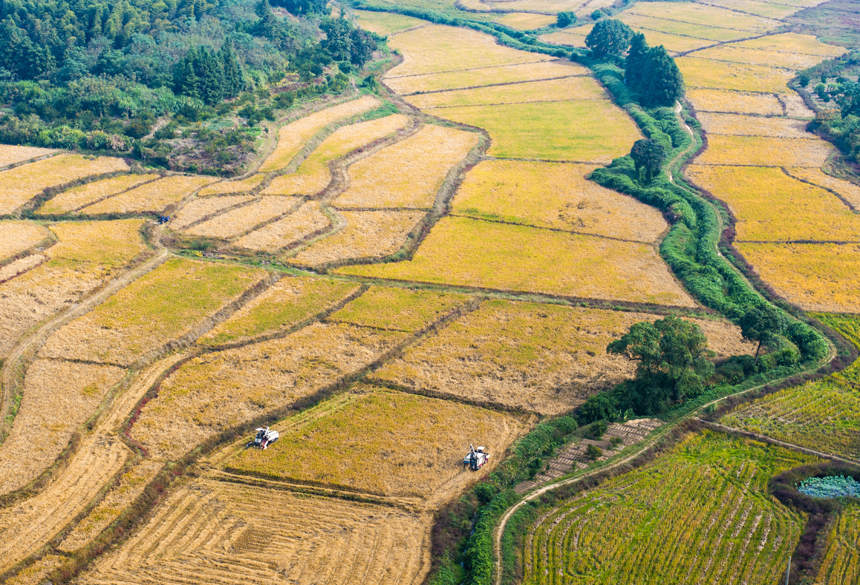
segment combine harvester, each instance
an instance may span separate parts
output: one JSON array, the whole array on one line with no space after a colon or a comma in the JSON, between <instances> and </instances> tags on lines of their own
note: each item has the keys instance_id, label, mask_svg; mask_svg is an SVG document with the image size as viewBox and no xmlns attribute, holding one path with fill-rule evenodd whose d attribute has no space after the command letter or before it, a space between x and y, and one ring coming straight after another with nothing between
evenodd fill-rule
<instances>
[{"instance_id":1,"label":"combine harvester","mask_svg":"<svg viewBox=\"0 0 860 585\"><path fill-rule=\"evenodd\" d=\"M472 471L476 471L482 467L489 459L490 455L484 452L485 447L479 446L476 450L470 443L470 453L465 456L463 460L464 470L467 465Z\"/></svg>"},{"instance_id":2,"label":"combine harvester","mask_svg":"<svg viewBox=\"0 0 860 585\"><path fill-rule=\"evenodd\" d=\"M270 430L269 427L256 429L257 433L253 441L247 444L246 448L251 447L255 447L265 449L279 438L279 432L275 430Z\"/></svg>"}]
</instances>

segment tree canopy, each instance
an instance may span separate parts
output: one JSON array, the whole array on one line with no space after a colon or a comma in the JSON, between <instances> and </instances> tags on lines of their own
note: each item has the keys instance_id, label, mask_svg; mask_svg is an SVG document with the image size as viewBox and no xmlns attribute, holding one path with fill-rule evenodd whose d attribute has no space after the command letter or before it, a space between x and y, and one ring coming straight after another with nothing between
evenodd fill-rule
<instances>
[{"instance_id":1,"label":"tree canopy","mask_svg":"<svg viewBox=\"0 0 860 585\"><path fill-rule=\"evenodd\" d=\"M569 26L573 24L577 21L577 17L575 13L571 11L562 11L557 14L557 27L563 28Z\"/></svg>"},{"instance_id":2,"label":"tree canopy","mask_svg":"<svg viewBox=\"0 0 860 585\"><path fill-rule=\"evenodd\" d=\"M766 305L756 306L751 308L742 316L739 322L743 338L749 341L757 342L757 346L756 353L754 358L757 364L760 351L763 344L767 344L773 342L779 334L781 334L784 327L783 319L776 309L770 305Z\"/></svg>"},{"instance_id":3,"label":"tree canopy","mask_svg":"<svg viewBox=\"0 0 860 585\"><path fill-rule=\"evenodd\" d=\"M651 139L640 139L635 142L632 148L630 155L634 162L636 171L640 176L644 170L646 182L650 182L653 178L660 170L666 156L666 152L664 146L658 141Z\"/></svg>"},{"instance_id":4,"label":"tree canopy","mask_svg":"<svg viewBox=\"0 0 860 585\"><path fill-rule=\"evenodd\" d=\"M608 19L597 22L587 36L585 42L586 46L591 49L595 56L599 57L612 56L619 56L625 53L629 46L634 33L631 28L619 20L615 19Z\"/></svg>"},{"instance_id":5,"label":"tree canopy","mask_svg":"<svg viewBox=\"0 0 860 585\"><path fill-rule=\"evenodd\" d=\"M646 107L671 106L684 94L684 84L683 77L673 58L666 51L662 45L650 49L643 34L637 33L632 37L628 54L625 60L625 82L630 89L638 93L642 105Z\"/></svg>"}]
</instances>

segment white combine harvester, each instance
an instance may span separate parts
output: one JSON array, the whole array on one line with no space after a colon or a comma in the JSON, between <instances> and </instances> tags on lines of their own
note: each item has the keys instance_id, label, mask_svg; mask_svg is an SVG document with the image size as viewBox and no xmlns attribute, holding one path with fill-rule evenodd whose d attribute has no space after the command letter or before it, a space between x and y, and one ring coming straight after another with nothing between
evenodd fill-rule
<instances>
[{"instance_id":1,"label":"white combine harvester","mask_svg":"<svg viewBox=\"0 0 860 585\"><path fill-rule=\"evenodd\" d=\"M463 461L464 469L467 465L473 472L479 469L489 460L490 455L484 451L486 447L480 446L476 449L470 444L470 452L464 457Z\"/></svg>"},{"instance_id":2,"label":"white combine harvester","mask_svg":"<svg viewBox=\"0 0 860 585\"><path fill-rule=\"evenodd\" d=\"M279 437L279 432L275 430L270 430L269 427L256 429L257 433L253 441L248 443L247 447L254 447L261 448L265 450L270 444L275 442Z\"/></svg>"}]
</instances>

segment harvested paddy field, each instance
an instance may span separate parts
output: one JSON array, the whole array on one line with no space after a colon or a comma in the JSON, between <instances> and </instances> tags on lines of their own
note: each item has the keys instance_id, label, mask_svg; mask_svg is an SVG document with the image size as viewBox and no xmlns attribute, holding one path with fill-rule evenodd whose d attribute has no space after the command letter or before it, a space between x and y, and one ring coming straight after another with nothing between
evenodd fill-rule
<instances>
[{"instance_id":1,"label":"harvested paddy field","mask_svg":"<svg viewBox=\"0 0 860 585\"><path fill-rule=\"evenodd\" d=\"M295 211L282 219L251 232L236 241L235 246L256 251L274 253L317 233L330 226L331 222L328 216L323 212L319 203L315 201L309 201L304 203Z\"/></svg>"},{"instance_id":2,"label":"harvested paddy field","mask_svg":"<svg viewBox=\"0 0 860 585\"><path fill-rule=\"evenodd\" d=\"M635 5L629 9L626 13L711 27L719 27L752 33L763 34L782 25L780 21L743 14L736 11L704 4L667 2L649 2Z\"/></svg>"},{"instance_id":3,"label":"harvested paddy field","mask_svg":"<svg viewBox=\"0 0 860 585\"><path fill-rule=\"evenodd\" d=\"M93 584L126 582L162 584L185 584L191 571L196 583L232 583L249 579L259 582L282 582L287 575L291 583L306 585L323 582L334 585L369 582L394 585L421 581L428 568L429 518L391 506L343 501L238 484L201 479L174 493L142 528L120 548L110 554L80 579L80 583ZM237 567L241 567L242 578L236 576Z\"/></svg>"},{"instance_id":4,"label":"harvested paddy field","mask_svg":"<svg viewBox=\"0 0 860 585\"><path fill-rule=\"evenodd\" d=\"M419 330L450 313L457 306L464 305L469 298L464 295L440 293L432 291L417 290L389 287L373 287L328 318L332 322L340 322L382 329L411 332Z\"/></svg>"},{"instance_id":5,"label":"harvested paddy field","mask_svg":"<svg viewBox=\"0 0 860 585\"><path fill-rule=\"evenodd\" d=\"M838 585L857 582L860 578L860 522L860 504L851 501L845 505L828 534L821 565L814 581L815 585Z\"/></svg>"},{"instance_id":6,"label":"harvested paddy field","mask_svg":"<svg viewBox=\"0 0 860 585\"><path fill-rule=\"evenodd\" d=\"M729 44L697 51L693 54L698 58L707 59L722 62L737 63L789 69L805 69L818 63L823 58L818 56L786 52L778 50L751 49L740 44Z\"/></svg>"},{"instance_id":7,"label":"harvested paddy field","mask_svg":"<svg viewBox=\"0 0 860 585\"><path fill-rule=\"evenodd\" d=\"M636 365L624 357L606 354L606 344L624 333L636 322L656 320L658 316L639 313L576 308L553 305L489 301L476 311L459 318L437 333L406 349L401 357L395 358L373 373L372 377L424 392L455 397L483 404L489 404L547 414L560 414L571 410L596 391L607 389L632 376ZM709 339L710 347L722 356L753 352L755 347L742 341L738 328L723 322L698 320Z\"/></svg>"},{"instance_id":8,"label":"harvested paddy field","mask_svg":"<svg viewBox=\"0 0 860 585\"><path fill-rule=\"evenodd\" d=\"M716 44L722 42L727 42L751 36L747 31L724 28L713 25L690 23L664 18L647 16L627 12L621 14L619 20L637 30L651 31L709 41L709 44Z\"/></svg>"},{"instance_id":9,"label":"harvested paddy field","mask_svg":"<svg viewBox=\"0 0 860 585\"><path fill-rule=\"evenodd\" d=\"M57 215L71 213L102 200L126 191L144 183L157 179L160 175L150 174L128 174L92 182L69 189L50 199L35 212L40 215Z\"/></svg>"},{"instance_id":10,"label":"harvested paddy field","mask_svg":"<svg viewBox=\"0 0 860 585\"><path fill-rule=\"evenodd\" d=\"M51 238L51 232L43 226L37 223L25 222L2 221L0 224L0 264L11 258L26 251Z\"/></svg>"},{"instance_id":11,"label":"harvested paddy field","mask_svg":"<svg viewBox=\"0 0 860 585\"><path fill-rule=\"evenodd\" d=\"M408 102L418 108L425 109L444 108L458 106L491 105L539 102L549 102L579 100L605 100L609 98L597 81L588 77L564 77L566 78L500 85L496 86L418 94L406 97Z\"/></svg>"},{"instance_id":12,"label":"harvested paddy field","mask_svg":"<svg viewBox=\"0 0 860 585\"><path fill-rule=\"evenodd\" d=\"M660 212L629 197L599 186L585 178L596 166L585 165L496 160L481 162L468 173L452 204L452 214L481 219L647 242L655 242L668 227Z\"/></svg>"},{"instance_id":13,"label":"harvested paddy field","mask_svg":"<svg viewBox=\"0 0 860 585\"><path fill-rule=\"evenodd\" d=\"M400 14L356 10L353 11L360 27L374 33L385 36L395 34L414 27L426 25L426 21Z\"/></svg>"},{"instance_id":14,"label":"harvested paddy field","mask_svg":"<svg viewBox=\"0 0 860 585\"><path fill-rule=\"evenodd\" d=\"M339 273L368 277L513 291L534 292L572 297L621 300L681 306L694 306L694 302L674 279L652 245L639 243L458 217L448 217L437 223L419 248L412 260L368 266L351 266L338 269ZM601 274L599 281L586 276L594 274Z\"/></svg>"},{"instance_id":15,"label":"harvested paddy field","mask_svg":"<svg viewBox=\"0 0 860 585\"><path fill-rule=\"evenodd\" d=\"M67 446L77 428L93 415L107 392L124 378L125 370L116 367L49 360L39 360L30 366L25 377L23 398L10 434L0 446L0 494L4 494L25 486L52 465L60 454Z\"/></svg>"},{"instance_id":16,"label":"harvested paddy field","mask_svg":"<svg viewBox=\"0 0 860 585\"><path fill-rule=\"evenodd\" d=\"M176 215L171 218L170 227L175 230L179 230L187 228L193 224L201 221L224 210L246 203L254 199L252 195L229 195L227 196L217 196L195 199L186 204L182 208Z\"/></svg>"},{"instance_id":17,"label":"harvested paddy field","mask_svg":"<svg viewBox=\"0 0 860 585\"><path fill-rule=\"evenodd\" d=\"M92 157L75 154L63 154L14 168L0 173L0 215L11 213L31 199L42 193L45 189L68 184L90 176L129 170L128 164L122 159L109 157Z\"/></svg>"},{"instance_id":18,"label":"harvested paddy field","mask_svg":"<svg viewBox=\"0 0 860 585\"><path fill-rule=\"evenodd\" d=\"M150 213L161 212L169 206L177 203L202 187L217 180L211 177L177 175L164 178L138 187L83 208L80 212L86 215L140 213Z\"/></svg>"},{"instance_id":19,"label":"harvested paddy field","mask_svg":"<svg viewBox=\"0 0 860 585\"><path fill-rule=\"evenodd\" d=\"M542 28L556 23L557 18L549 15L529 13L511 13L503 15L495 19L495 22L520 30L532 30Z\"/></svg>"},{"instance_id":20,"label":"harvested paddy field","mask_svg":"<svg viewBox=\"0 0 860 585\"><path fill-rule=\"evenodd\" d=\"M169 342L194 332L205 318L214 314L239 298L244 292L262 281L266 275L264 271L228 265L173 258L129 285L92 311L65 326L50 338L40 352L42 357L128 365L157 350Z\"/></svg>"},{"instance_id":21,"label":"harvested paddy field","mask_svg":"<svg viewBox=\"0 0 860 585\"><path fill-rule=\"evenodd\" d=\"M204 222L193 226L184 232L194 236L223 239L232 238L246 233L260 225L292 212L301 204L301 199L296 197L267 196L257 200L250 204L231 209Z\"/></svg>"},{"instance_id":22,"label":"harvested paddy field","mask_svg":"<svg viewBox=\"0 0 860 585\"><path fill-rule=\"evenodd\" d=\"M541 515L525 538L523 552L524 583L627 583L650 584L703 582L723 584L745 583L766 585L778 581L785 571L782 561L792 553L803 531L804 517L768 496L767 482L773 475L815 459L789 451L706 431L686 439L651 464L603 483L600 487L573 498ZM555 578L560 571L565 580Z\"/></svg>"},{"instance_id":23,"label":"harvested paddy field","mask_svg":"<svg viewBox=\"0 0 860 585\"><path fill-rule=\"evenodd\" d=\"M209 331L198 340L199 344L213 346L243 342L266 335L275 335L284 332L303 321L331 308L353 295L358 293L360 289L359 285L353 283L305 277L284 277L233 314L230 318Z\"/></svg>"},{"instance_id":24,"label":"harvested paddy field","mask_svg":"<svg viewBox=\"0 0 860 585\"><path fill-rule=\"evenodd\" d=\"M495 465L510 444L528 427L514 416L447 401L390 391L369 386L360 386L347 394L338 396L310 410L275 425L281 433L279 440L266 450L242 450L225 463L227 471L273 479L323 485L390 497L451 499L477 480L476 474L467 473L462 464L464 445L481 442L492 456L491 465Z\"/></svg>"},{"instance_id":25,"label":"harvested paddy field","mask_svg":"<svg viewBox=\"0 0 860 585\"><path fill-rule=\"evenodd\" d=\"M806 132L807 121L801 120L771 117L763 118L733 114L709 113L698 113L697 117L706 133L710 135L716 134L742 136L758 136L788 139L795 138L810 139L811 135Z\"/></svg>"},{"instance_id":26,"label":"harvested paddy field","mask_svg":"<svg viewBox=\"0 0 860 585\"><path fill-rule=\"evenodd\" d=\"M21 163L30 160L37 158L46 157L59 152L55 149L51 149L25 146L11 145L0 145L0 168Z\"/></svg>"},{"instance_id":27,"label":"harvested paddy field","mask_svg":"<svg viewBox=\"0 0 860 585\"><path fill-rule=\"evenodd\" d=\"M198 196L203 197L214 195L231 195L235 194L248 193L258 187L266 177L264 173L259 173L242 180L225 181L209 185L205 187L198 192Z\"/></svg>"},{"instance_id":28,"label":"harvested paddy field","mask_svg":"<svg viewBox=\"0 0 860 585\"><path fill-rule=\"evenodd\" d=\"M465 158L478 142L478 134L435 125L427 125L417 133L354 164L348 170L349 188L334 200L333 206L341 209L358 208L394 208L407 207L428 209L433 206L437 195L452 167Z\"/></svg>"},{"instance_id":29,"label":"harvested paddy field","mask_svg":"<svg viewBox=\"0 0 860 585\"><path fill-rule=\"evenodd\" d=\"M785 112L781 101L773 94L764 94L723 90L691 89L686 92L686 97L698 112L719 112L743 114L754 114L766 116L782 116Z\"/></svg>"},{"instance_id":30,"label":"harvested paddy field","mask_svg":"<svg viewBox=\"0 0 860 585\"><path fill-rule=\"evenodd\" d=\"M159 459L176 459L204 441L233 426L253 420L274 409L283 409L336 383L344 376L360 371L404 339L404 333L381 331L343 324L329 325L316 323L286 337L214 353L207 353L191 359L161 384L157 396L146 404L132 430L132 436L143 444L152 456Z\"/></svg>"}]
</instances>

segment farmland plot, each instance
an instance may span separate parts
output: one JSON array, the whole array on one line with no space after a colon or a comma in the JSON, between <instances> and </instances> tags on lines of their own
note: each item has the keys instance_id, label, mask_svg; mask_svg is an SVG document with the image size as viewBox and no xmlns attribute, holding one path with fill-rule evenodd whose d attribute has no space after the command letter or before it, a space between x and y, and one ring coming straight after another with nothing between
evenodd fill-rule
<instances>
[{"instance_id":1,"label":"farmland plot","mask_svg":"<svg viewBox=\"0 0 860 585\"><path fill-rule=\"evenodd\" d=\"M0 266L0 284L5 282L36 267L46 261L47 257L41 254L32 254Z\"/></svg>"},{"instance_id":2,"label":"farmland plot","mask_svg":"<svg viewBox=\"0 0 860 585\"><path fill-rule=\"evenodd\" d=\"M39 224L28 222L20 222L4 221L0 223L0 263L35 246L50 238L51 234L46 228Z\"/></svg>"},{"instance_id":3,"label":"farmland plot","mask_svg":"<svg viewBox=\"0 0 860 585\"><path fill-rule=\"evenodd\" d=\"M294 173L277 177L272 182L262 193L269 195L314 195L324 190L332 179L328 164L362 146L367 145L405 128L409 122L409 118L399 114L393 114L382 118L341 127L319 145L315 150L298 168Z\"/></svg>"},{"instance_id":4,"label":"farmland plot","mask_svg":"<svg viewBox=\"0 0 860 585\"><path fill-rule=\"evenodd\" d=\"M823 140L816 138L786 140L782 139L758 136L736 136L714 135L709 138L707 150L694 160L695 164L710 165L730 165L796 167L807 167L820 168L835 149L831 144Z\"/></svg>"},{"instance_id":5,"label":"farmland plot","mask_svg":"<svg viewBox=\"0 0 860 585\"><path fill-rule=\"evenodd\" d=\"M237 299L243 292L261 281L267 274L263 271L212 263L173 258L121 290L92 311L63 327L48 340L40 352L41 357L60 359L70 358L88 361L130 365L143 356L160 348L170 341L192 332L206 317L215 313Z\"/></svg>"},{"instance_id":6,"label":"farmland plot","mask_svg":"<svg viewBox=\"0 0 860 585\"><path fill-rule=\"evenodd\" d=\"M723 90L691 89L686 92L686 98L691 102L695 109L701 112L718 112L744 114L757 114L765 116L781 116L785 113L781 101L774 95Z\"/></svg>"},{"instance_id":7,"label":"farmland plot","mask_svg":"<svg viewBox=\"0 0 860 585\"><path fill-rule=\"evenodd\" d=\"M789 69L805 69L814 65L821 61L822 57L817 56L786 52L779 50L751 49L740 45L730 44L694 52L695 57L723 62L729 62Z\"/></svg>"},{"instance_id":8,"label":"farmland plot","mask_svg":"<svg viewBox=\"0 0 860 585\"><path fill-rule=\"evenodd\" d=\"M59 151L55 149L51 149L34 147L11 145L0 145L0 168L21 163L37 158L46 157Z\"/></svg>"},{"instance_id":9,"label":"farmland plot","mask_svg":"<svg viewBox=\"0 0 860 585\"><path fill-rule=\"evenodd\" d=\"M125 371L117 367L48 360L38 360L27 371L20 410L16 417L10 434L0 447L0 493L7 493L24 486L37 477L51 465L65 448L78 426L92 416L108 390L123 378Z\"/></svg>"},{"instance_id":10,"label":"farmland plot","mask_svg":"<svg viewBox=\"0 0 860 585\"><path fill-rule=\"evenodd\" d=\"M677 58L677 64L683 75L687 87L695 89L716 89L755 92L785 94L791 92L786 84L794 75L794 71L790 69L719 61L691 56Z\"/></svg>"},{"instance_id":11,"label":"farmland plot","mask_svg":"<svg viewBox=\"0 0 860 585\"><path fill-rule=\"evenodd\" d=\"M772 476L791 467L816 461L806 455L707 432L688 438L652 464L608 481L596 489L567 501L539 518L524 542L524 583L611 583L628 582L642 584L705 582L723 584L744 583L765 585L776 582L784 570L783 561L794 549L803 529L804 518L767 495L767 482Z\"/></svg>"},{"instance_id":12,"label":"farmland plot","mask_svg":"<svg viewBox=\"0 0 860 585\"><path fill-rule=\"evenodd\" d=\"M333 206L342 209L357 208L408 207L428 209L433 206L436 196L451 168L466 157L478 142L478 134L435 125L427 125L417 133L350 166L348 173L350 178L348 189L334 200Z\"/></svg>"},{"instance_id":13,"label":"farmland plot","mask_svg":"<svg viewBox=\"0 0 860 585\"><path fill-rule=\"evenodd\" d=\"M526 292L534 292L582 298L610 299L694 307L694 302L674 279L652 245L563 232L456 217L446 217L436 224L411 260L370 266L351 266L338 269L339 273L370 277ZM600 273L600 280L583 277Z\"/></svg>"},{"instance_id":14,"label":"farmland plot","mask_svg":"<svg viewBox=\"0 0 860 585\"><path fill-rule=\"evenodd\" d=\"M387 13L358 10L354 10L357 24L362 28L374 33L385 36L396 34L405 30L420 26L426 25L428 22L419 19L394 13Z\"/></svg>"},{"instance_id":15,"label":"farmland plot","mask_svg":"<svg viewBox=\"0 0 860 585\"><path fill-rule=\"evenodd\" d=\"M260 168L260 172L270 172L280 170L288 166L293 159L302 149L306 143L327 126L341 119L352 117L372 110L380 106L381 102L373 96L363 96L363 97L330 107L301 118L284 126L280 130L278 143L274 151L267 159Z\"/></svg>"},{"instance_id":16,"label":"farmland plot","mask_svg":"<svg viewBox=\"0 0 860 585\"><path fill-rule=\"evenodd\" d=\"M259 173L242 180L224 181L206 186L198 192L198 196L203 197L214 195L229 195L245 193L252 191L258 187L266 177L264 173Z\"/></svg>"},{"instance_id":17,"label":"farmland plot","mask_svg":"<svg viewBox=\"0 0 860 585\"><path fill-rule=\"evenodd\" d=\"M283 332L305 320L332 307L359 291L360 287L353 283L305 277L285 277L234 313L231 317L214 328L197 340L199 344L214 346L248 341L264 335L273 335Z\"/></svg>"},{"instance_id":18,"label":"farmland plot","mask_svg":"<svg viewBox=\"0 0 860 585\"><path fill-rule=\"evenodd\" d=\"M372 288L329 317L329 321L349 323L356 325L385 329L411 332L416 331L444 316L456 307L465 303L469 297L457 294L447 294L430 291L414 290L390 287L372 287Z\"/></svg>"},{"instance_id":19,"label":"farmland plot","mask_svg":"<svg viewBox=\"0 0 860 585\"><path fill-rule=\"evenodd\" d=\"M155 458L176 459L205 440L232 426L254 419L271 409L286 407L323 389L346 375L364 368L404 338L403 333L374 330L344 324L328 325L316 323L284 338L271 340L193 358L162 383L157 397L147 403L132 430L132 435L144 445Z\"/></svg>"},{"instance_id":20,"label":"farmland plot","mask_svg":"<svg viewBox=\"0 0 860 585\"><path fill-rule=\"evenodd\" d=\"M795 138L810 139L810 134L806 132L807 122L800 120L781 118L764 118L731 114L701 113L696 116L705 131L710 135L714 134L748 136L759 136L789 139Z\"/></svg>"},{"instance_id":21,"label":"farmland plot","mask_svg":"<svg viewBox=\"0 0 860 585\"><path fill-rule=\"evenodd\" d=\"M801 180L809 182L827 189L836 193L843 199L847 201L855 209L860 209L860 186L845 180L830 176L819 169L798 167L786 169L789 174Z\"/></svg>"},{"instance_id":22,"label":"farmland plot","mask_svg":"<svg viewBox=\"0 0 860 585\"><path fill-rule=\"evenodd\" d=\"M181 176L177 175L164 178L135 188L81 209L81 214L92 215L115 213L137 213L160 212L169 206L177 203L195 191L206 185L215 181L213 177L195 176Z\"/></svg>"},{"instance_id":23,"label":"farmland plot","mask_svg":"<svg viewBox=\"0 0 860 585\"><path fill-rule=\"evenodd\" d=\"M702 4L667 2L651 2L634 5L627 13L713 27L721 27L760 35L782 25L779 21L771 19L740 14L736 11Z\"/></svg>"},{"instance_id":24,"label":"farmland plot","mask_svg":"<svg viewBox=\"0 0 860 585\"><path fill-rule=\"evenodd\" d=\"M226 196L217 196L195 199L186 204L182 208L175 216L171 218L170 225L171 229L178 230L187 228L191 225L229 208L251 201L255 198L250 195L230 195Z\"/></svg>"},{"instance_id":25,"label":"farmland plot","mask_svg":"<svg viewBox=\"0 0 860 585\"><path fill-rule=\"evenodd\" d=\"M337 397L317 408L275 425L281 433L280 439L266 450L242 450L226 462L227 470L275 479L321 484L385 496L427 499L444 491L446 500L461 492L478 478L462 469L463 445L480 442L491 455L492 468L513 440L525 430L525 426L513 416L442 400L383 390L369 386L360 386L349 394ZM316 416L313 410L325 410L326 414Z\"/></svg>"},{"instance_id":26,"label":"farmland plot","mask_svg":"<svg viewBox=\"0 0 860 585\"><path fill-rule=\"evenodd\" d=\"M815 585L837 585L856 582L860 579L860 524L860 506L856 502L847 504L839 515L836 523L829 533L822 563L815 580Z\"/></svg>"},{"instance_id":27,"label":"farmland plot","mask_svg":"<svg viewBox=\"0 0 860 585\"><path fill-rule=\"evenodd\" d=\"M792 33L783 33L739 42L732 45L734 47L787 53L817 56L821 59L840 56L845 52L844 48L820 42L815 36Z\"/></svg>"},{"instance_id":28,"label":"farmland plot","mask_svg":"<svg viewBox=\"0 0 860 585\"><path fill-rule=\"evenodd\" d=\"M113 196L142 184L158 178L160 176L153 174L128 174L92 182L69 189L49 200L35 212L41 215L49 215L70 213L106 198Z\"/></svg>"},{"instance_id":29,"label":"farmland plot","mask_svg":"<svg viewBox=\"0 0 860 585\"><path fill-rule=\"evenodd\" d=\"M128 166L123 159L108 157L91 157L75 154L64 154L11 169L0 173L0 214L10 214L19 207L48 188L63 185L77 181L89 176L129 170Z\"/></svg>"},{"instance_id":30,"label":"farmland plot","mask_svg":"<svg viewBox=\"0 0 860 585\"><path fill-rule=\"evenodd\" d=\"M330 223L328 216L322 211L319 203L315 201L309 201L304 203L295 211L284 218L247 234L235 242L236 246L254 251L274 253L300 241L328 227Z\"/></svg>"},{"instance_id":31,"label":"farmland plot","mask_svg":"<svg viewBox=\"0 0 860 585\"><path fill-rule=\"evenodd\" d=\"M781 5L767 1L747 0L707 0L706 4L720 7L739 12L744 12L753 15L777 19L781 19L790 16L802 8L798 7Z\"/></svg>"},{"instance_id":32,"label":"farmland plot","mask_svg":"<svg viewBox=\"0 0 860 585\"><path fill-rule=\"evenodd\" d=\"M301 204L301 199L296 197L266 196L248 205L244 205L228 211L204 222L187 229L185 233L196 236L226 239L242 235L262 224L294 211Z\"/></svg>"},{"instance_id":33,"label":"farmland plot","mask_svg":"<svg viewBox=\"0 0 860 585\"><path fill-rule=\"evenodd\" d=\"M508 13L495 19L496 22L520 30L532 30L542 28L556 23L557 18L552 16L532 13Z\"/></svg>"},{"instance_id":34,"label":"farmland plot","mask_svg":"<svg viewBox=\"0 0 860 585\"><path fill-rule=\"evenodd\" d=\"M591 393L608 388L631 376L635 368L626 358L606 353L606 344L626 332L636 322L657 319L654 315L492 300L478 310L458 319L436 334L405 350L403 356L390 361L374 373L373 377L425 391L547 414L561 414L582 403ZM712 349L725 356L755 351L751 345L742 342L737 328L718 321L696 321L705 329Z\"/></svg>"},{"instance_id":35,"label":"farmland plot","mask_svg":"<svg viewBox=\"0 0 860 585\"><path fill-rule=\"evenodd\" d=\"M532 102L543 102L581 100L606 100L608 97L601 86L593 79L588 77L566 77L561 79L527 82L486 87L419 94L407 97L407 101L418 108L425 109L472 105L493 105Z\"/></svg>"},{"instance_id":36,"label":"farmland plot","mask_svg":"<svg viewBox=\"0 0 860 585\"><path fill-rule=\"evenodd\" d=\"M41 320L75 303L115 275L145 249L139 233L142 223L139 219L124 221L64 223L51 226L60 241L44 252L47 262L7 282L0 284L0 339L0 356L4 356L13 346L19 336Z\"/></svg>"},{"instance_id":37,"label":"farmland plot","mask_svg":"<svg viewBox=\"0 0 860 585\"><path fill-rule=\"evenodd\" d=\"M79 581L89 585L125 582L162 585L186 583L191 573L196 583L232 583L237 581L236 570L240 567L244 579L256 582L284 582L286 576L297 585L309 585L322 582L337 585L372 582L387 585L420 582L429 567L425 558L430 518L392 507L295 494L277 490L202 479L175 492L157 511L154 517L124 545L101 560Z\"/></svg>"},{"instance_id":38,"label":"farmland plot","mask_svg":"<svg viewBox=\"0 0 860 585\"><path fill-rule=\"evenodd\" d=\"M657 17L653 17L636 14L628 11L620 14L618 19L637 30L652 31L710 41L708 44L731 41L751 36L747 31L724 28L714 25L691 23Z\"/></svg>"}]
</instances>

